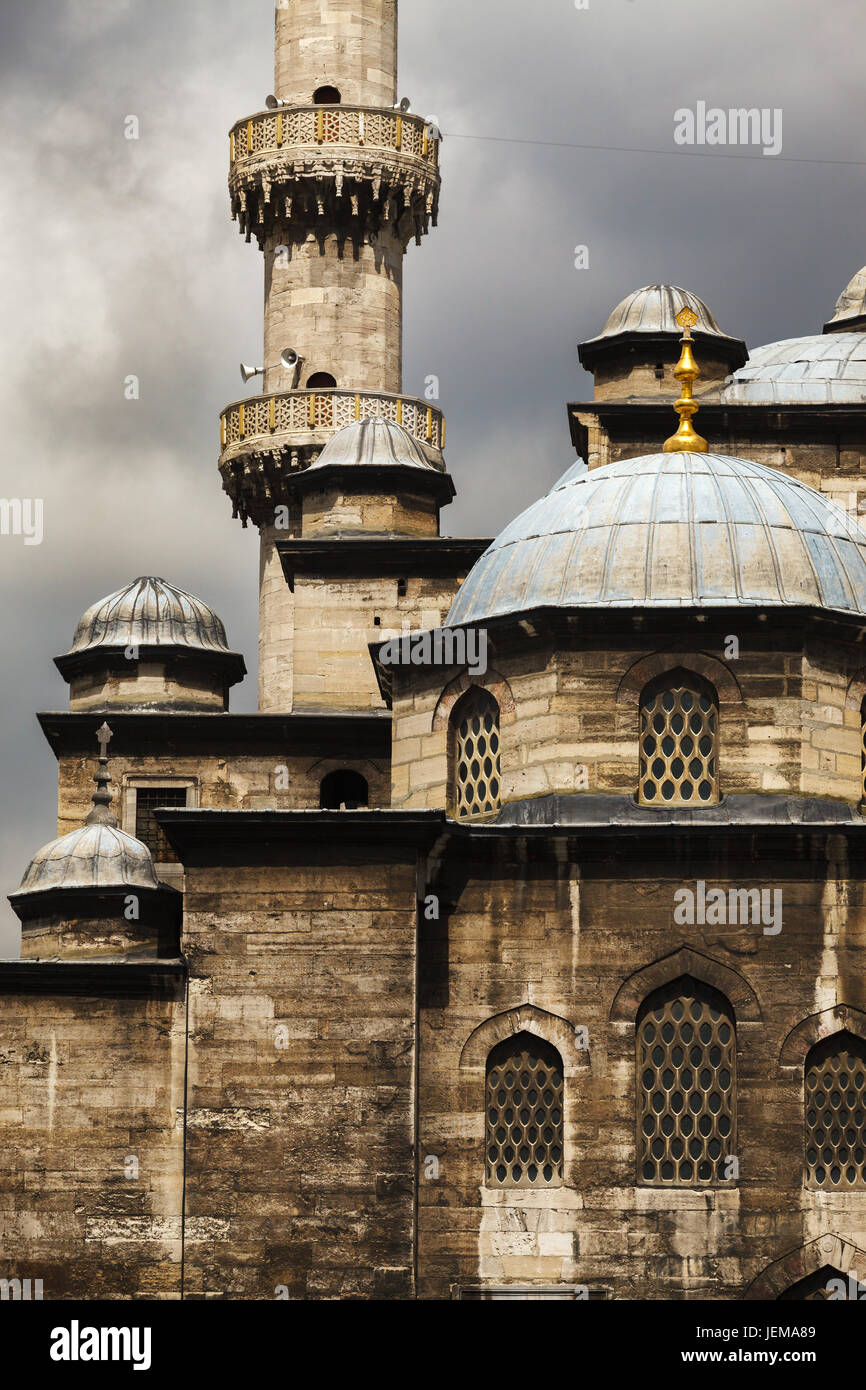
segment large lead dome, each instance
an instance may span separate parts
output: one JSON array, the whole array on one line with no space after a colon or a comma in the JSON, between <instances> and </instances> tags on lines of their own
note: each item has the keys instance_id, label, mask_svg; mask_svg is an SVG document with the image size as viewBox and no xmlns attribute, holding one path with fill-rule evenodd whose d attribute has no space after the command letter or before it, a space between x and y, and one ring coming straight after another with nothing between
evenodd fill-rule
<instances>
[{"instance_id":1,"label":"large lead dome","mask_svg":"<svg viewBox=\"0 0 866 1390\"><path fill-rule=\"evenodd\" d=\"M733 374L720 394L723 404L818 404L863 403L866 399L866 332L835 332L783 340L754 349L747 364Z\"/></svg>"},{"instance_id":2,"label":"large lead dome","mask_svg":"<svg viewBox=\"0 0 866 1390\"><path fill-rule=\"evenodd\" d=\"M839 508L808 486L771 468L738 458L708 453L673 452L622 460L576 476L573 469L548 493L507 526L478 561L457 593L446 624L473 623L542 607L674 607L732 605L803 605L866 615L866 533Z\"/></svg>"}]
</instances>

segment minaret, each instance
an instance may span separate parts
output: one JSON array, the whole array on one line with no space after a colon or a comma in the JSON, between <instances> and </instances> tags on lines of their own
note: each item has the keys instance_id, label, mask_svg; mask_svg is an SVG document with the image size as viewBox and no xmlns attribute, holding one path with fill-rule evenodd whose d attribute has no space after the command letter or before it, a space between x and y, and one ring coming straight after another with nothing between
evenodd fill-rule
<instances>
[{"instance_id":1,"label":"minaret","mask_svg":"<svg viewBox=\"0 0 866 1390\"><path fill-rule=\"evenodd\" d=\"M288 0L276 9L275 88L266 109L238 123L230 133L230 191L232 211L248 241L254 236L265 256L263 394L229 405L222 415L220 471L237 515L258 525L261 537L260 578L259 703L261 710L287 710L308 703L293 682L295 616L293 593L284 576L276 543L305 535L297 482L336 431L356 421L379 417L405 427L440 471L445 429L441 414L430 402L402 396L402 264L409 241L419 240L436 218L439 188L439 132L429 122L397 105L397 0Z\"/></svg>"}]
</instances>

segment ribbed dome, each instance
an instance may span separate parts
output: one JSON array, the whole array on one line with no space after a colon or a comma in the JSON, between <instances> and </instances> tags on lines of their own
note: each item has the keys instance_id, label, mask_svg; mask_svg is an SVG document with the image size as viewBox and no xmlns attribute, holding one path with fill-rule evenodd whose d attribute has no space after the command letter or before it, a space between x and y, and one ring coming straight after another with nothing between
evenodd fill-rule
<instances>
[{"instance_id":1,"label":"ribbed dome","mask_svg":"<svg viewBox=\"0 0 866 1390\"><path fill-rule=\"evenodd\" d=\"M837 300L833 316L825 327L825 331L835 331L830 325L844 324L851 321L853 327L854 322L863 320L866 315L866 267L862 267L852 278Z\"/></svg>"},{"instance_id":2,"label":"ribbed dome","mask_svg":"<svg viewBox=\"0 0 866 1390\"><path fill-rule=\"evenodd\" d=\"M25 872L18 893L38 892L53 889L87 888L94 889L125 887L156 888L158 883L150 852L144 844L116 827L106 824L85 824L84 826L51 842L38 851Z\"/></svg>"},{"instance_id":3,"label":"ribbed dome","mask_svg":"<svg viewBox=\"0 0 866 1390\"><path fill-rule=\"evenodd\" d=\"M79 652L99 647L123 647L133 644L144 646L185 647L218 652L228 652L225 628L217 615L199 599L157 577L144 576L92 605L78 623L70 652Z\"/></svg>"},{"instance_id":4,"label":"ribbed dome","mask_svg":"<svg viewBox=\"0 0 866 1390\"><path fill-rule=\"evenodd\" d=\"M804 484L761 464L727 456L674 452L620 461L562 481L509 525L479 559L456 595L446 624L470 623L542 607L664 607L734 605L807 605L866 615L866 534L835 505Z\"/></svg>"},{"instance_id":5,"label":"ribbed dome","mask_svg":"<svg viewBox=\"0 0 866 1390\"><path fill-rule=\"evenodd\" d=\"M683 333L676 321L676 314L685 306L692 308L699 318L693 332L710 333L724 337L712 313L703 301L690 292L677 286L655 284L638 289L625 297L611 312L600 334L588 341L594 343L600 339L628 332L669 333L678 337Z\"/></svg>"},{"instance_id":6,"label":"ribbed dome","mask_svg":"<svg viewBox=\"0 0 866 1390\"><path fill-rule=\"evenodd\" d=\"M355 422L338 431L327 444L308 472L325 467L365 466L369 467L396 466L441 471L409 431L396 423L376 417Z\"/></svg>"},{"instance_id":7,"label":"ribbed dome","mask_svg":"<svg viewBox=\"0 0 866 1390\"><path fill-rule=\"evenodd\" d=\"M747 364L735 372L721 394L722 403L777 404L866 402L866 333L841 332L788 339L753 349Z\"/></svg>"}]
</instances>

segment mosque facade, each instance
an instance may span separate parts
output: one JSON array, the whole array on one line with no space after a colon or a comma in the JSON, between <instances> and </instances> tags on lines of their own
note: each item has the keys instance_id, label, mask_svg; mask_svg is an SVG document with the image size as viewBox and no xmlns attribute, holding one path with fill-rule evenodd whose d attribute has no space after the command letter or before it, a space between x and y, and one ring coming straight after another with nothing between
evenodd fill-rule
<instances>
[{"instance_id":1,"label":"mosque facade","mask_svg":"<svg viewBox=\"0 0 866 1390\"><path fill-rule=\"evenodd\" d=\"M22 923L21 959L0 962L0 1280L41 1280L45 1298L278 1299L822 1299L835 1279L866 1276L866 742L866 466L866 269L854 276L820 333L747 349L691 290L650 284L626 296L578 353L594 379L593 399L567 405L576 462L494 540L442 536L439 513L453 498L441 411L401 390L402 258L438 220L441 131L398 98L396 0L300 0L276 10L275 93L229 133L231 212L265 266L262 391L226 406L220 421L219 475L236 518L259 538L258 712L232 714L229 694L247 670L211 607L162 578L143 575L89 607L56 665L69 687L69 709L38 716L59 764L58 835L36 853L10 900Z\"/></svg>"}]
</instances>

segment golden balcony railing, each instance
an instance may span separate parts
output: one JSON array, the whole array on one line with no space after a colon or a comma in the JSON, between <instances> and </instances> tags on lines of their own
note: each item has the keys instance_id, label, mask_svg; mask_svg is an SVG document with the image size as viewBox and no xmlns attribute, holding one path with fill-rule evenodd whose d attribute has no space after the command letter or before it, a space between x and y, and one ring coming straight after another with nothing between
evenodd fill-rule
<instances>
[{"instance_id":1,"label":"golden balcony railing","mask_svg":"<svg viewBox=\"0 0 866 1390\"><path fill-rule=\"evenodd\" d=\"M279 445L279 436L287 435L300 442L319 440L322 446L332 434L356 421L378 417L402 425L417 441L441 452L445 443L445 419L440 410L419 399L390 393L354 392L350 390L331 389L327 390L301 390L253 397L229 405L221 416L221 448L223 452L244 452L243 444L253 451L257 446L270 453Z\"/></svg>"},{"instance_id":2,"label":"golden balcony railing","mask_svg":"<svg viewBox=\"0 0 866 1390\"><path fill-rule=\"evenodd\" d=\"M230 132L229 187L232 215L248 239L254 235L261 246L269 232L292 224L307 228L324 220L344 235L356 234L359 229L376 233L386 221L396 225L405 245L413 235L417 242L437 220L440 185L438 131L421 117L388 109L325 105L285 107L262 112L237 123Z\"/></svg>"},{"instance_id":3,"label":"golden balcony railing","mask_svg":"<svg viewBox=\"0 0 866 1390\"><path fill-rule=\"evenodd\" d=\"M399 152L423 161L436 169L439 161L439 139L434 137L434 127L420 116L387 109L345 106L341 104L284 107L259 113L237 123L230 132L230 165L249 156L273 153L293 147L321 147L332 145L356 147L371 151Z\"/></svg>"},{"instance_id":4,"label":"golden balcony railing","mask_svg":"<svg viewBox=\"0 0 866 1390\"><path fill-rule=\"evenodd\" d=\"M379 417L401 425L426 449L437 472L431 476L447 480L441 453L445 443L445 420L440 410L419 399L391 393L334 390L301 390L253 397L233 403L222 412L220 423L221 450L219 464L223 485L244 525L251 519L258 524L273 516L273 506L285 499L287 481L315 461L330 438L342 428L360 420Z\"/></svg>"}]
</instances>

